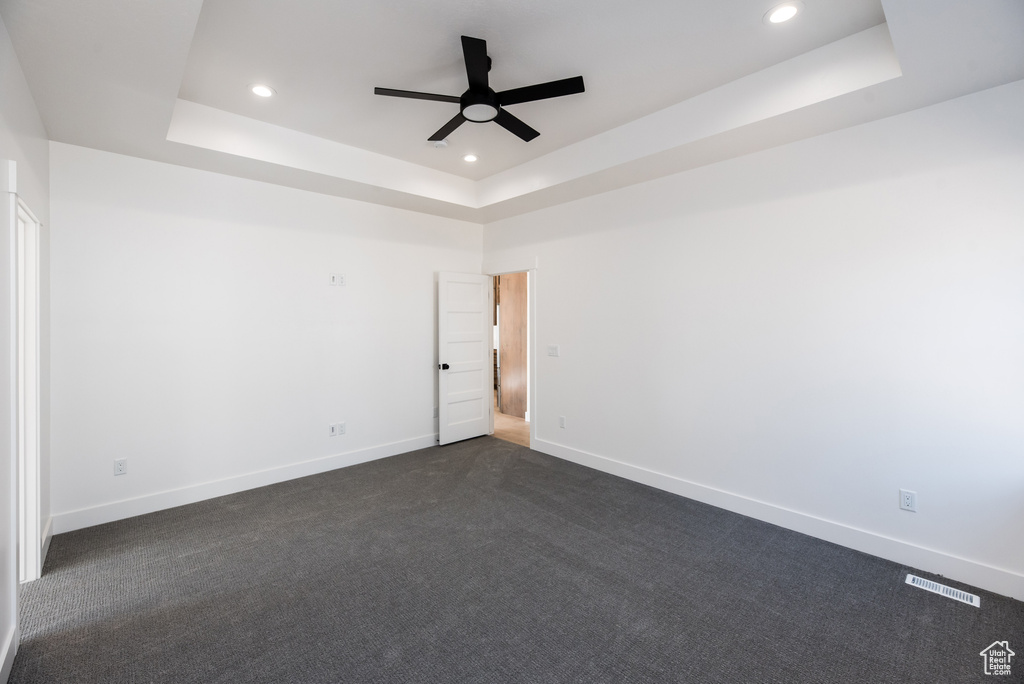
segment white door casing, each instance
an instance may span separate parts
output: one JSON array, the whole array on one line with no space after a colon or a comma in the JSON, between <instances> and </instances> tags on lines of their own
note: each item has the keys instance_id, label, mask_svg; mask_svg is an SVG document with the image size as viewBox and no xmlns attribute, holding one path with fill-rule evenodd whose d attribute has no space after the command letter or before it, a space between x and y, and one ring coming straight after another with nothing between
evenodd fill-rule
<instances>
[{"instance_id":1,"label":"white door casing","mask_svg":"<svg viewBox=\"0 0 1024 684\"><path fill-rule=\"evenodd\" d=\"M18 469L19 531L19 580L24 583L41 577L42 553L42 541L40 511L40 483L39 308L39 221L19 199L16 203L15 229L13 234L14 272L14 339L16 391L15 412L15 433Z\"/></svg>"},{"instance_id":2,"label":"white door casing","mask_svg":"<svg viewBox=\"0 0 1024 684\"><path fill-rule=\"evenodd\" d=\"M493 327L492 322L493 300L493 282L490 276L441 272L438 277L438 317L439 429L438 440L440 445L493 433Z\"/></svg>"}]
</instances>

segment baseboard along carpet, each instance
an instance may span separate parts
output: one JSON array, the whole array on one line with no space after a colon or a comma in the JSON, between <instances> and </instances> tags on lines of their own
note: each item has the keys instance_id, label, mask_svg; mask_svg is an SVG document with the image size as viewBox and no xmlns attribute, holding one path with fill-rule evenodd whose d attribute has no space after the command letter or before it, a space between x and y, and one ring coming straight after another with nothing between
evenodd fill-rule
<instances>
[{"instance_id":1,"label":"baseboard along carpet","mask_svg":"<svg viewBox=\"0 0 1024 684\"><path fill-rule=\"evenodd\" d=\"M1007 640L1020 659L1000 682L1024 681L1024 604L551 457L511 443L488 437L432 448L53 537L43 578L21 588L22 641L9 684L117 682L220 683L560 682L827 683L991 682L979 653L993 642ZM980 595L980 609L906 584L908 571Z\"/></svg>"}]
</instances>

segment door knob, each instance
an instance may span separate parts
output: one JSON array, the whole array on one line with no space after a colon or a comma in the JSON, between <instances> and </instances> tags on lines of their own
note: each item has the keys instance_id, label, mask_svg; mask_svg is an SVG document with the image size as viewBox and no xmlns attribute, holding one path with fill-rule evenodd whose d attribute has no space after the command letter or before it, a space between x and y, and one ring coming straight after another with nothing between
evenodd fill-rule
<instances>
[{"instance_id":1,"label":"door knob","mask_svg":"<svg viewBox=\"0 0 1024 684\"><path fill-rule=\"evenodd\" d=\"M441 370L447 370L450 368L449 364L445 363L441 364L437 367Z\"/></svg>"}]
</instances>

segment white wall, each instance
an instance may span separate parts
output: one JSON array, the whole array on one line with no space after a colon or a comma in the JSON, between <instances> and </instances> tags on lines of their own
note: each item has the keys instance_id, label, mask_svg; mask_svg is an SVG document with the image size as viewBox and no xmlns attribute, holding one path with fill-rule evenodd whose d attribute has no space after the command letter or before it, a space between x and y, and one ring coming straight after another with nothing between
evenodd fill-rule
<instances>
[{"instance_id":1,"label":"white wall","mask_svg":"<svg viewBox=\"0 0 1024 684\"><path fill-rule=\"evenodd\" d=\"M436 273L440 271L480 272L483 230L480 226L52 142L52 436L54 529L59 532L434 444L436 391ZM345 420L348 434L329 438L328 424ZM128 458L127 475L113 476L113 460ZM329 287L330 273L345 274L347 286Z\"/></svg>"},{"instance_id":2,"label":"white wall","mask_svg":"<svg viewBox=\"0 0 1024 684\"><path fill-rule=\"evenodd\" d=\"M44 226L49 224L49 167L48 138L5 27L0 18L0 84L3 96L0 100L0 159L17 161L18 177L18 194Z\"/></svg>"},{"instance_id":3,"label":"white wall","mask_svg":"<svg viewBox=\"0 0 1024 684\"><path fill-rule=\"evenodd\" d=\"M5 233L0 239L0 301L5 312L0 317L0 446L0 530L0 681L6 681L17 647L17 572L16 561L17 539L15 524L16 507L15 492L15 453L12 442L11 316L9 305L11 301L11 237L8 223L9 199L6 168L2 174L5 183L0 188L3 217L0 222ZM45 242L49 211L49 180L47 136L4 25L0 19L0 160L14 160L18 193L44 225L42 236ZM48 418L46 384L48 369L44 360L42 395L44 429ZM47 443L43 441L43 478L48 474ZM42 504L43 521L48 517L48 497L44 494ZM48 342L48 330L45 325L42 330L44 350ZM46 313L46 289L41 292L45 319ZM44 241L43 270L47 268ZM43 489L47 489L44 478Z\"/></svg>"},{"instance_id":4,"label":"white wall","mask_svg":"<svg viewBox=\"0 0 1024 684\"><path fill-rule=\"evenodd\" d=\"M537 390L533 415L539 449L1024 600L1024 234L1024 81L934 107L485 226L483 270L494 273L537 262ZM897 504L900 487L917 491L918 513L902 512ZM561 357L548 357L543 350L560 344Z\"/></svg>"}]
</instances>

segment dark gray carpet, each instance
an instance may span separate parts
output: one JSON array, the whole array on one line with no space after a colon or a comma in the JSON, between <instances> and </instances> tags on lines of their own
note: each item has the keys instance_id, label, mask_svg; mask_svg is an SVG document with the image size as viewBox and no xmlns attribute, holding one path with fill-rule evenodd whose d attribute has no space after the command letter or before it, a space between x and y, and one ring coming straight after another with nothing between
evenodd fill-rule
<instances>
[{"instance_id":1,"label":"dark gray carpet","mask_svg":"<svg viewBox=\"0 0 1024 684\"><path fill-rule=\"evenodd\" d=\"M905 585L905 567L488 438L439 447L54 537L42 579L22 589L22 640L10 684L114 682L214 683L219 682L475 682L780 682L1020 682L1024 667L1024 604L981 591L981 610ZM979 652L995 640L1008 640L1020 658L1011 677L985 677Z\"/></svg>"}]
</instances>

